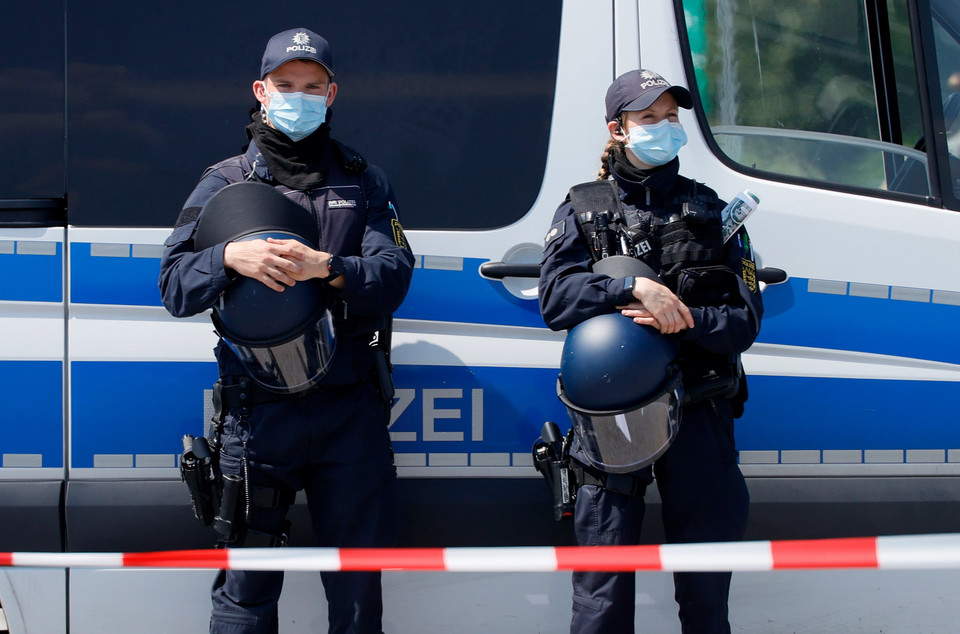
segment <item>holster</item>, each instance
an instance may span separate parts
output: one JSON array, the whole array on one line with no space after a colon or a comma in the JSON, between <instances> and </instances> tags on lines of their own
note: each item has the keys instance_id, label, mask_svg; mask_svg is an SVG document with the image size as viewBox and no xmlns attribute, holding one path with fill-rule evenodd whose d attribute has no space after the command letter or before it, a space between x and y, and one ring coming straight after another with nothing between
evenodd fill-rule
<instances>
[{"instance_id":1,"label":"holster","mask_svg":"<svg viewBox=\"0 0 960 634\"><path fill-rule=\"evenodd\" d=\"M541 441L536 444L533 449L534 466L545 479L553 500L554 520L559 521L573 517L577 486L571 470L569 457L558 457L551 451L547 443Z\"/></svg>"},{"instance_id":2,"label":"holster","mask_svg":"<svg viewBox=\"0 0 960 634\"><path fill-rule=\"evenodd\" d=\"M217 453L211 450L206 438L202 437L198 438L188 434L182 437L183 451L180 462L181 479L186 483L191 497L196 518L206 526L210 526L221 504L221 489L219 467L219 459Z\"/></svg>"}]
</instances>

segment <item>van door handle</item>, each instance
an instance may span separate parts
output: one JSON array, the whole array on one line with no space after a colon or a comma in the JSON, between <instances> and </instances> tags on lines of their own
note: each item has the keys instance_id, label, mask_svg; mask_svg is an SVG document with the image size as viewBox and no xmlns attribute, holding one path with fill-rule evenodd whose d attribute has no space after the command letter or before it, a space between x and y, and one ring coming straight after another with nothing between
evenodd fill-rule
<instances>
[{"instance_id":1,"label":"van door handle","mask_svg":"<svg viewBox=\"0 0 960 634\"><path fill-rule=\"evenodd\" d=\"M756 271L757 280L766 284L777 284L785 282L788 278L788 274L782 269L770 267L764 267Z\"/></svg>"},{"instance_id":2,"label":"van door handle","mask_svg":"<svg viewBox=\"0 0 960 634\"><path fill-rule=\"evenodd\" d=\"M501 280L507 277L539 278L540 270L540 265L535 263L516 263L516 264L501 262L485 262L480 267L480 274L487 278Z\"/></svg>"}]
</instances>

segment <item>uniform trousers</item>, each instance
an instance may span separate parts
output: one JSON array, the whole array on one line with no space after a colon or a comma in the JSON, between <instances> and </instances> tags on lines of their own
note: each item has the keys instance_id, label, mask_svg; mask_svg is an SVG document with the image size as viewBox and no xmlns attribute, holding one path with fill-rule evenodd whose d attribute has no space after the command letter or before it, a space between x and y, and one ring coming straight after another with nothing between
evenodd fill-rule
<instances>
[{"instance_id":1,"label":"uniform trousers","mask_svg":"<svg viewBox=\"0 0 960 634\"><path fill-rule=\"evenodd\" d=\"M746 485L738 466L730 404L726 401L708 401L685 408L676 439L654 466L635 473L649 482L654 474L662 502L662 516L666 541L672 543L732 541L741 539L745 531L749 501ZM636 589L636 573L573 572L573 611L570 631L574 634L613 634L634 632ZM574 517L577 545L630 545L639 544L645 509L643 495L630 496L605 490L592 484L579 488ZM730 633L727 605L731 573L715 573L674 573L674 582L682 633Z\"/></svg>"},{"instance_id":2,"label":"uniform trousers","mask_svg":"<svg viewBox=\"0 0 960 634\"><path fill-rule=\"evenodd\" d=\"M399 529L395 468L388 430L388 414L372 382L366 381L352 385L332 387L303 397L256 405L245 418L232 411L225 421L220 466L225 474L245 474L253 486L304 490L317 547L379 547L396 545ZM283 582L283 571L220 571L212 588L211 634L262 634L278 632L278 602ZM381 633L382 601L380 572L322 572L321 576L328 607L329 633ZM271 509L252 508L248 524L250 529L277 535L285 529L287 506Z\"/></svg>"}]
</instances>

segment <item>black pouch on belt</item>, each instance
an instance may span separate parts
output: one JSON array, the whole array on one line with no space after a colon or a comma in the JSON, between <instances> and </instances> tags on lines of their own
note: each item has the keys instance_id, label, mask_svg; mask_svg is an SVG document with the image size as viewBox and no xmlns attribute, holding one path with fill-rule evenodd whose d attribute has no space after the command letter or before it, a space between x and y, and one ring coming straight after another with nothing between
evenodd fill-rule
<instances>
[{"instance_id":1,"label":"black pouch on belt","mask_svg":"<svg viewBox=\"0 0 960 634\"><path fill-rule=\"evenodd\" d=\"M687 347L681 347L680 365L683 376L685 404L692 404L714 398L734 398L740 393L742 370L739 355L724 355ZM688 268L683 270L679 274L677 295L686 305L695 307L731 305L742 305L737 275L728 267L720 265Z\"/></svg>"}]
</instances>

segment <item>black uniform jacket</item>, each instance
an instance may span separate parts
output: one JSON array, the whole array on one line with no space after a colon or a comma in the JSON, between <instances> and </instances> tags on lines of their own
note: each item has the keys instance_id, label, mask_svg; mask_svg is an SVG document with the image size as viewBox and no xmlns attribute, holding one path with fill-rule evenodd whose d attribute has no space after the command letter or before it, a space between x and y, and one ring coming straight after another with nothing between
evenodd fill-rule
<instances>
[{"instance_id":1,"label":"black uniform jacket","mask_svg":"<svg viewBox=\"0 0 960 634\"><path fill-rule=\"evenodd\" d=\"M165 243L159 282L163 304L172 315L179 317L195 315L213 306L221 294L233 281L223 265L224 244L197 251L194 246L194 235L202 208L213 195L228 184L245 180L256 180L270 184L316 216L321 239L320 250L344 257L345 289L339 293L339 303L334 315L338 342L333 364L322 382L328 384L349 384L369 376L375 358L369 344L372 334L384 327L390 315L399 307L409 287L414 261L397 216L392 189L384 173L371 164L361 169L346 169L334 143L327 143L325 161L326 178L323 185L309 190L293 190L275 182L255 141L251 141L245 153L226 160L207 169L186 202L179 223ZM221 340L216 351L221 376L243 375L244 371L235 355Z\"/></svg>"},{"instance_id":2,"label":"black uniform jacket","mask_svg":"<svg viewBox=\"0 0 960 634\"><path fill-rule=\"evenodd\" d=\"M626 281L591 272L592 260L576 222L575 213L568 197L559 207L545 241L539 284L540 307L545 323L553 330L567 329L591 317L611 312L633 301L632 293L624 288ZM724 244L721 262L737 274L738 293L728 303L716 306L689 306L696 325L675 335L685 348L691 344L713 353L724 355L736 355L750 347L759 333L763 307L757 281L754 258L746 230L742 228ZM667 207L692 194L694 182L679 175L679 159L650 172L641 180L632 180L616 169L612 171L625 210L662 216L672 211ZM695 187L700 200L720 210L725 205L712 190L699 183ZM697 267L709 263L697 262ZM652 268L659 270L654 262Z\"/></svg>"}]
</instances>

